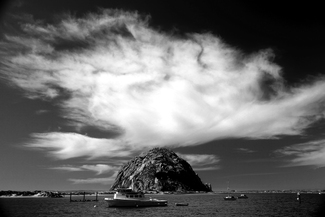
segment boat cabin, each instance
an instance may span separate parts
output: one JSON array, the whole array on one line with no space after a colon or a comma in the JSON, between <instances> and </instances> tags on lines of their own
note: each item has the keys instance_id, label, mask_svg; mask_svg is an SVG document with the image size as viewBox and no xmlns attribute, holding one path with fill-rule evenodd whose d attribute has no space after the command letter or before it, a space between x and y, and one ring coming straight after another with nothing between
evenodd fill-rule
<instances>
[{"instance_id":1,"label":"boat cabin","mask_svg":"<svg viewBox=\"0 0 325 217\"><path fill-rule=\"evenodd\" d=\"M122 189L117 189L117 191L114 195L114 199L122 199L120 198L126 199L124 198L133 199L141 199L145 197L145 195L141 192L135 192L131 189L127 188L120 188Z\"/></svg>"}]
</instances>

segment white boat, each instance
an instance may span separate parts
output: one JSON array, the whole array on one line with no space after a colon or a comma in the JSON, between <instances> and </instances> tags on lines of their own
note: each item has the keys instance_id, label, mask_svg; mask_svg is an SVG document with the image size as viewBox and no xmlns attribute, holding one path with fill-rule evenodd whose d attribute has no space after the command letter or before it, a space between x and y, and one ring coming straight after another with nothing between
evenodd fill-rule
<instances>
[{"instance_id":1,"label":"white boat","mask_svg":"<svg viewBox=\"0 0 325 217\"><path fill-rule=\"evenodd\" d=\"M117 189L116 193L115 193L113 198L105 198L104 200L109 203L108 204L109 207L144 207L163 206L167 206L168 204L167 200L160 200L156 199L148 198L141 192L136 192L129 188L119 188L121 189Z\"/></svg>"},{"instance_id":2,"label":"white boat","mask_svg":"<svg viewBox=\"0 0 325 217\"><path fill-rule=\"evenodd\" d=\"M238 199L247 199L248 198L247 195L243 194L242 193L239 197L238 195Z\"/></svg>"},{"instance_id":3,"label":"white boat","mask_svg":"<svg viewBox=\"0 0 325 217\"><path fill-rule=\"evenodd\" d=\"M225 198L224 196L224 200L235 200L237 199L233 196L228 194ZM227 190L229 193L229 182L228 180Z\"/></svg>"},{"instance_id":4,"label":"white boat","mask_svg":"<svg viewBox=\"0 0 325 217\"><path fill-rule=\"evenodd\" d=\"M235 200L237 199L233 196L229 195L225 197L224 196L224 200Z\"/></svg>"}]
</instances>

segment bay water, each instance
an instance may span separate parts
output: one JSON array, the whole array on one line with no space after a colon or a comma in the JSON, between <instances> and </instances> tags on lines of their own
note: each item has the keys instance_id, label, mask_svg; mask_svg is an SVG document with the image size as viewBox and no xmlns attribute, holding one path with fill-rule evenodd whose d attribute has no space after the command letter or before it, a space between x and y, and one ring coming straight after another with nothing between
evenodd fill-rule
<instances>
[{"instance_id":1,"label":"bay water","mask_svg":"<svg viewBox=\"0 0 325 217\"><path fill-rule=\"evenodd\" d=\"M301 204L296 199L296 194L290 193L285 194L281 193L258 193L254 194L247 194L248 199L238 199L234 201L224 201L225 194L191 194L169 195L146 195L149 197L168 200L168 206L164 207L132 208L109 208L103 197L112 197L112 195L106 196L99 196L98 201L82 202L69 202L69 196L62 198L0 198L0 217L35 217L60 216L64 217L73 216L84 217L89 216L100 217L104 216L117 217L126 217L167 216L179 217L188 216L220 216L218 217L241 216L249 217L258 216L282 216L287 217L325 216L325 195L313 194L301 194ZM175 203L188 203L188 206L175 206ZM91 196L86 196L86 199L95 199Z\"/></svg>"}]
</instances>

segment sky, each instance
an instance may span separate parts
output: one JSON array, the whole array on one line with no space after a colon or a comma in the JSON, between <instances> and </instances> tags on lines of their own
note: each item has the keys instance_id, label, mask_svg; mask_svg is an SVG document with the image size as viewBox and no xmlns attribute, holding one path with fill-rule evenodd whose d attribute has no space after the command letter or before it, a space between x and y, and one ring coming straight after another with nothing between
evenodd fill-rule
<instances>
[{"instance_id":1,"label":"sky","mask_svg":"<svg viewBox=\"0 0 325 217\"><path fill-rule=\"evenodd\" d=\"M325 27L321 17L321 6L311 1L285 5L278 3L247 2L234 0L206 1L128 1L82 0L76 1L19 0L2 3L0 23L0 190L109 190L121 166L134 157L155 147L169 148L191 164L204 183L211 183L214 191L226 190L229 182L231 189L244 190L325 189L325 119L325 82L324 49Z\"/></svg>"}]
</instances>

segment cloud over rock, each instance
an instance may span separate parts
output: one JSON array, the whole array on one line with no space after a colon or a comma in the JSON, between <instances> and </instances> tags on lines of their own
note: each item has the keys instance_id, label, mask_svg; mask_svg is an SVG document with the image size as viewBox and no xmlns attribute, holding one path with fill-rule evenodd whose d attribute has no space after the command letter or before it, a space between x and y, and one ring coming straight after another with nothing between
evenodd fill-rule
<instances>
[{"instance_id":1,"label":"cloud over rock","mask_svg":"<svg viewBox=\"0 0 325 217\"><path fill-rule=\"evenodd\" d=\"M1 50L0 75L2 79L14 86L23 90L26 97L54 102L61 108L61 115L69 120L68 124L75 129L76 134L60 132L34 133L28 147L45 150L55 157L61 159L80 157L126 156L131 153L157 146L166 147L192 146L223 138L275 138L280 135L298 135L316 121L324 117L325 82L322 78L316 82L295 87L286 87L279 66L272 62L272 51L266 50L247 55L227 45L217 37L211 34L188 33L185 37L162 32L151 27L148 23L148 18L135 13L116 10L102 10L98 13L78 18L71 16L64 16L59 22L52 24L37 22L31 22L21 26L22 34L8 35L0 42ZM91 127L107 133L116 132L117 136L96 138L79 134L80 129Z\"/></svg>"}]
</instances>

